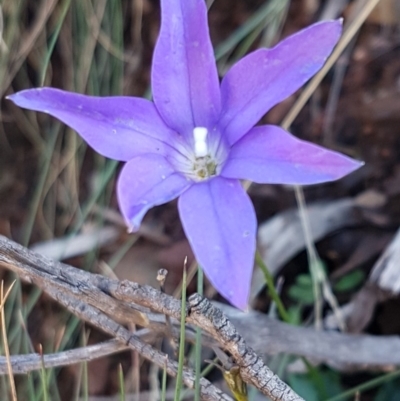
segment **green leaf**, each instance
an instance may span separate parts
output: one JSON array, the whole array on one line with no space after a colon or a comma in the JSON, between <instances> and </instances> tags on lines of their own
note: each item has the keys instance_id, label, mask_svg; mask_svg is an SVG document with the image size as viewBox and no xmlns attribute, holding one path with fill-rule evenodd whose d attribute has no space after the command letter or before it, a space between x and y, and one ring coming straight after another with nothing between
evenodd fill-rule
<instances>
[{"instance_id":1,"label":"green leaf","mask_svg":"<svg viewBox=\"0 0 400 401\"><path fill-rule=\"evenodd\" d=\"M343 292L352 290L361 285L362 281L363 283L365 279L365 274L362 270L358 269L351 272L340 279L334 286L334 290L339 292Z\"/></svg>"},{"instance_id":2,"label":"green leaf","mask_svg":"<svg viewBox=\"0 0 400 401\"><path fill-rule=\"evenodd\" d=\"M330 397L342 392L343 388L340 381L340 375L335 371L328 369L323 369L315 367L309 373L301 375L295 374L290 375L288 380L291 387L307 401L317 401L326 400L327 397Z\"/></svg>"},{"instance_id":3,"label":"green leaf","mask_svg":"<svg viewBox=\"0 0 400 401\"><path fill-rule=\"evenodd\" d=\"M288 376L288 382L292 389L307 401L319 401L318 394L316 389L310 378L306 375L293 375Z\"/></svg>"},{"instance_id":4,"label":"green leaf","mask_svg":"<svg viewBox=\"0 0 400 401\"><path fill-rule=\"evenodd\" d=\"M305 287L294 285L289 289L288 293L291 298L295 301L304 305L310 305L314 303L314 297L312 289L312 287Z\"/></svg>"}]
</instances>

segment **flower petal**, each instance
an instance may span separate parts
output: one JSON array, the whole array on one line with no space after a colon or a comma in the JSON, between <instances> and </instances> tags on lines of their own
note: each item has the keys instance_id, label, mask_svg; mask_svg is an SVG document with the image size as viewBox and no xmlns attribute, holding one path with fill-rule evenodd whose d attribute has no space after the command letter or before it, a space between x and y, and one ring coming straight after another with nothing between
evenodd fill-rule
<instances>
[{"instance_id":1,"label":"flower petal","mask_svg":"<svg viewBox=\"0 0 400 401\"><path fill-rule=\"evenodd\" d=\"M166 123L172 128L183 135L192 135L192 128L201 126L211 129L216 122L220 109L220 93L218 75L208 29L206 4L204 0L161 0L161 9L162 13L160 34L154 52L152 70L152 87L155 104Z\"/></svg>"},{"instance_id":2,"label":"flower petal","mask_svg":"<svg viewBox=\"0 0 400 401\"><path fill-rule=\"evenodd\" d=\"M117 187L118 198L121 211L128 225L131 230L137 230L146 212L154 206L163 204L176 198L192 184L192 183L183 176L175 171L169 163L164 157L153 154L137 156L124 165L119 177Z\"/></svg>"},{"instance_id":3,"label":"flower petal","mask_svg":"<svg viewBox=\"0 0 400 401\"><path fill-rule=\"evenodd\" d=\"M194 185L180 196L178 205L183 227L197 259L214 287L228 300L238 308L245 309L247 305L253 268L256 242L256 218L252 204L247 194L243 189L239 181L217 177L208 181Z\"/></svg>"},{"instance_id":4,"label":"flower petal","mask_svg":"<svg viewBox=\"0 0 400 401\"><path fill-rule=\"evenodd\" d=\"M322 67L340 37L342 26L341 20L317 23L287 38L271 49L260 49L243 58L228 71L221 84L222 108L220 127L225 133L230 144L234 143L238 140L252 128L268 110L295 92Z\"/></svg>"},{"instance_id":5,"label":"flower petal","mask_svg":"<svg viewBox=\"0 0 400 401\"><path fill-rule=\"evenodd\" d=\"M336 180L361 167L363 163L338 153L299 139L277 126L267 125L254 128L232 147L227 161L222 170L221 175L228 178L247 179L259 183L302 185L319 183Z\"/></svg>"},{"instance_id":6,"label":"flower petal","mask_svg":"<svg viewBox=\"0 0 400 401\"><path fill-rule=\"evenodd\" d=\"M18 92L8 97L18 106L32 110L44 112L57 118L78 132L87 143L99 153L107 157L118 160L126 161L137 155L145 153L165 153L166 143L170 142L175 134L165 125L153 104L149 101L144 99L131 97L95 97L49 88L40 88Z\"/></svg>"}]
</instances>

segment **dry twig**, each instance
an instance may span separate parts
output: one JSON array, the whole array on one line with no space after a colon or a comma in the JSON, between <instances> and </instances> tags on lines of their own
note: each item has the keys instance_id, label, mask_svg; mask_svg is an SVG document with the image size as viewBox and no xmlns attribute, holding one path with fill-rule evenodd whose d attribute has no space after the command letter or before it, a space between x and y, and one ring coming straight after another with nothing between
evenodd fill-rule
<instances>
[{"instance_id":1,"label":"dry twig","mask_svg":"<svg viewBox=\"0 0 400 401\"><path fill-rule=\"evenodd\" d=\"M177 363L168 359L165 355L148 344L144 343L139 337L114 320L116 314L122 317L120 310L124 309L126 313L141 321L141 325L149 325L143 313L132 307L130 303L119 302L124 300L124 291L129 293L133 290L142 300L136 304L146 307L157 305L162 305L162 310L155 310L169 316L179 318L181 306L179 301L153 288L126 281L121 282L85 272L66 265L49 260L33 253L4 238L0 238L6 246L0 249L0 264L15 272L22 278L36 285L78 317L92 324L122 343L128 346L161 368L165 368L169 375L176 376L177 372ZM242 359L247 355L255 355L254 351L247 349L242 338L238 336L243 353L233 353L237 363L243 370L245 379L254 384L262 391L270 396L272 400L293 401L301 401L302 398L298 396L274 375L262 362L261 358L257 357L257 364L246 368L247 358ZM230 397L224 394L203 377L200 381L200 394L203 400L230 400ZM188 388L194 388L194 375L192 371L185 368L183 374L183 381ZM197 320L189 315L187 309L187 321L201 326ZM192 303L194 316L198 316L199 311ZM226 340L221 334L216 336L217 341ZM214 316L219 316L227 321L226 317L220 312ZM278 385L283 385L284 392L279 391ZM221 347L231 350L226 344L222 343ZM211 330L211 336L217 333ZM217 307L211 307L217 312ZM254 377L249 376L256 373Z\"/></svg>"},{"instance_id":2,"label":"dry twig","mask_svg":"<svg viewBox=\"0 0 400 401\"><path fill-rule=\"evenodd\" d=\"M165 356L144 342L144 333L150 334L165 333L165 318L159 314L171 316L175 336L177 326L173 319L179 319L181 307L180 301L149 286L143 286L127 281L120 281L89 273L61 263L50 260L0 236L0 265L14 272L21 278L37 286L64 305L71 311L100 329L108 333L116 339L104 344L105 350L85 348L80 352L88 354L88 360L98 352L104 354L121 351L124 347L133 349L163 368L165 363ZM221 305L217 308L210 307L218 313L222 320L226 319L219 309L223 309L232 323L246 334L246 342L258 352L273 354L283 352L305 356L317 361L348 369L371 369L388 370L400 365L400 341L397 337L353 336L341 333L317 332L311 329L295 327L276 321L256 312L244 313L225 305ZM220 347L229 351L236 360L242 371L243 378L262 388L267 377L273 377L251 349L245 346L240 336L237 343L231 341L213 326L213 320L205 313L199 313L191 297L192 309L187 318L187 322L202 327L210 334L203 336L203 342L209 345L213 338L217 341ZM33 367L36 356L32 355L23 360L18 356L11 357L14 373L21 373ZM207 381L202 381L203 399L227 399L227 397ZM140 331L134 335L118 322L129 320L146 327L145 331ZM62 354L57 362L55 356L44 356L44 362L58 366L62 365L62 358L72 358L73 351L68 351L72 354ZM262 378L252 377L253 371L247 363L250 355L261 369ZM193 384L194 374L189 370L185 370L185 382L190 388ZM172 375L176 374L176 362L168 361L168 373ZM188 340L194 341L194 333L188 328ZM0 358L0 375L4 370L4 361ZM246 330L246 327L257 327L257 330ZM230 321L228 326L234 329ZM274 392L274 388L267 390Z\"/></svg>"}]
</instances>

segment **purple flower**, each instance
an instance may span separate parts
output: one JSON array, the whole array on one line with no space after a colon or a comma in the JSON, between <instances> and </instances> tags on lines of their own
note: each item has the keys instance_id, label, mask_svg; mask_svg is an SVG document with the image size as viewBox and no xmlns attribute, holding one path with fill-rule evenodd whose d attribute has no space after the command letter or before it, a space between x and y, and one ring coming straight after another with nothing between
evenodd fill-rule
<instances>
[{"instance_id":1,"label":"purple flower","mask_svg":"<svg viewBox=\"0 0 400 401\"><path fill-rule=\"evenodd\" d=\"M155 102L133 97L91 97L50 88L26 90L9 97L21 107L50 114L76 130L92 148L104 156L126 162L119 177L117 190L121 210L130 228L136 231L148 209L179 197L179 212L185 232L199 263L217 290L235 306L245 308L248 300L256 243L256 217L250 200L239 180L244 179L260 183L302 185L336 180L360 167L361 163L313 144L301 141L277 126L266 125L254 127L263 115L275 105L292 94L320 69L340 37L341 21L328 21L313 25L286 39L272 49L260 49L246 56L232 67L220 84L208 31L206 6L204 0L161 0L162 12L161 30L154 52L152 70L152 90Z\"/></svg>"}]
</instances>

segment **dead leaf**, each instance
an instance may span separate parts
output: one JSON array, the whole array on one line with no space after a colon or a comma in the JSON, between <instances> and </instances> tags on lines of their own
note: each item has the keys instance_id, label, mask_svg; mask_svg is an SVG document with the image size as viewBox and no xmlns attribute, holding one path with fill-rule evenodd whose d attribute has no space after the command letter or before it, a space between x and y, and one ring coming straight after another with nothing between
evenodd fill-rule
<instances>
[{"instance_id":1,"label":"dead leaf","mask_svg":"<svg viewBox=\"0 0 400 401\"><path fill-rule=\"evenodd\" d=\"M100 227L92 226L84 232L78 234L72 237L70 236L54 239L45 242L37 243L31 246L31 250L58 261L85 254L94 249L105 245L111 243L117 239L120 234L120 230L118 228L109 226L98 228Z\"/></svg>"}]
</instances>

